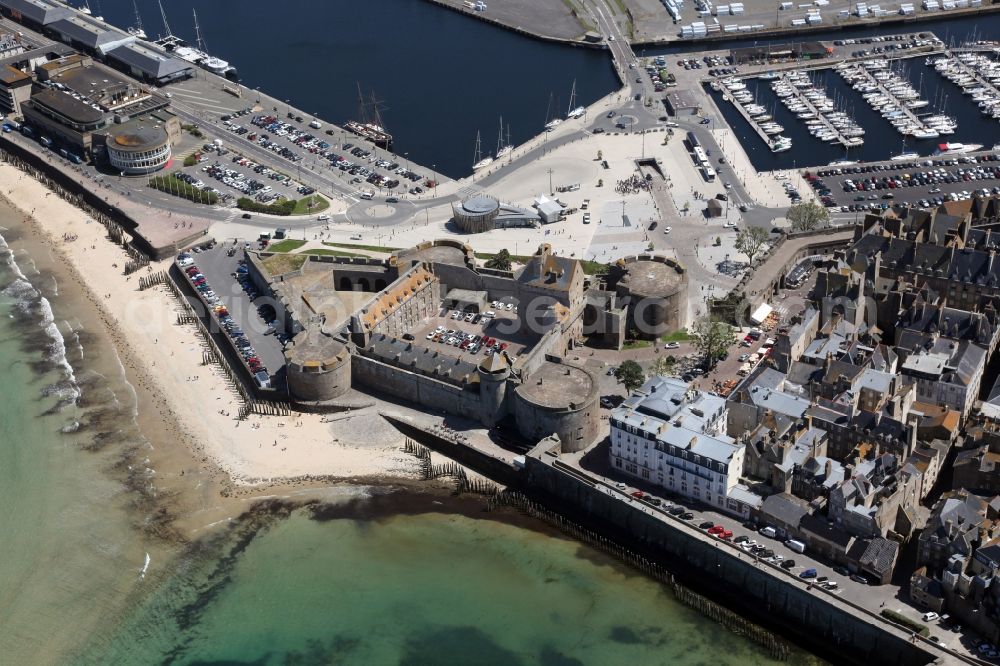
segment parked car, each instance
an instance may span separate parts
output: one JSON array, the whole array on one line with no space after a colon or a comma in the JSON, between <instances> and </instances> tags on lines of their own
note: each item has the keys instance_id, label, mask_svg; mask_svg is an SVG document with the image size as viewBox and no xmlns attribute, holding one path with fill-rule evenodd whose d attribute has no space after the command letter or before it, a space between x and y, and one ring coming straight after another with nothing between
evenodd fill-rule
<instances>
[{"instance_id":1,"label":"parked car","mask_svg":"<svg viewBox=\"0 0 1000 666\"><path fill-rule=\"evenodd\" d=\"M800 573L798 577L805 579L811 579L817 577L817 571L813 568L809 568Z\"/></svg>"}]
</instances>

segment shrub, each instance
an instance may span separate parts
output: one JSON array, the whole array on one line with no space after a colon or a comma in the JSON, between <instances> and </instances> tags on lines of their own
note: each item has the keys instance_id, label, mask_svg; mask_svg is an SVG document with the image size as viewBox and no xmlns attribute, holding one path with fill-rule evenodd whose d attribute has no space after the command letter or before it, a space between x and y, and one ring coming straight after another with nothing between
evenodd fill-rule
<instances>
[{"instance_id":1,"label":"shrub","mask_svg":"<svg viewBox=\"0 0 1000 666\"><path fill-rule=\"evenodd\" d=\"M242 197L237 200L237 207L241 210L283 216L291 215L296 205L296 201L289 199L282 200L272 204L263 204L255 201L247 197Z\"/></svg>"},{"instance_id":2,"label":"shrub","mask_svg":"<svg viewBox=\"0 0 1000 666\"><path fill-rule=\"evenodd\" d=\"M204 191L176 178L172 175L152 177L149 181L149 186L160 191L189 200L196 203L202 203L212 205L218 203L218 196L213 192Z\"/></svg>"},{"instance_id":3,"label":"shrub","mask_svg":"<svg viewBox=\"0 0 1000 666\"><path fill-rule=\"evenodd\" d=\"M918 634L925 637L929 635L929 631L927 626L889 609L883 609L880 613L881 616Z\"/></svg>"}]
</instances>

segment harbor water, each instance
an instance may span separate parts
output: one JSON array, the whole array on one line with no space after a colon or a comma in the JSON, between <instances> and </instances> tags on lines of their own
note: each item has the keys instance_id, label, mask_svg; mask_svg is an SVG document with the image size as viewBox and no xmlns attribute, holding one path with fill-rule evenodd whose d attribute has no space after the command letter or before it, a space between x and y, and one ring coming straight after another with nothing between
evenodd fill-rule
<instances>
[{"instance_id":1,"label":"harbor water","mask_svg":"<svg viewBox=\"0 0 1000 666\"><path fill-rule=\"evenodd\" d=\"M436 6L423 0L371 0L360 5L350 0L319 2L294 1L277 5L254 0L235 4L175 0L164 4L171 32L194 44L194 8L207 51L237 67L245 87L259 89L321 119L340 124L358 117L358 86L367 97L374 90L386 129L393 134L395 153L454 178L471 174L477 133L481 133L483 155L495 153L501 117L514 146L542 132L547 119L567 114L574 80L576 84L575 105L588 105L619 87L607 52L543 43ZM104 0L101 9L106 20L123 28L135 24L131 0ZM164 32L156 0L136 0L145 31L152 39Z\"/></svg>"},{"instance_id":2,"label":"harbor water","mask_svg":"<svg viewBox=\"0 0 1000 666\"><path fill-rule=\"evenodd\" d=\"M977 106L954 85L925 63L926 55L896 60L892 69L912 84L931 105L919 110L920 114L942 113L953 117L959 122L955 133L934 139L919 140L901 135L832 69L821 69L810 75L837 104L838 110L846 111L866 130L863 146L846 150L842 145L826 143L809 135L804 123L780 104L770 87L770 81L751 79L746 81L747 88L785 130L782 134L793 140L793 149L773 154L731 103L724 101L721 93L712 91L712 95L726 122L734 131L755 168L760 171L825 165L835 160L871 161L885 160L904 152L915 152L923 156L932 155L942 142L983 144L987 149L1000 142L1000 121L982 115ZM854 39L888 34L932 32L952 48L973 40L1000 40L1000 15L989 14L950 21L926 21L882 28L870 27L809 33L809 39L830 40ZM724 50L758 45L762 41L748 38L722 41L696 47ZM646 55L678 56L694 45L676 45L668 48L647 49L641 52ZM776 44L803 41L801 36L777 38L766 43ZM859 44L847 50L869 49L878 44Z\"/></svg>"}]
</instances>

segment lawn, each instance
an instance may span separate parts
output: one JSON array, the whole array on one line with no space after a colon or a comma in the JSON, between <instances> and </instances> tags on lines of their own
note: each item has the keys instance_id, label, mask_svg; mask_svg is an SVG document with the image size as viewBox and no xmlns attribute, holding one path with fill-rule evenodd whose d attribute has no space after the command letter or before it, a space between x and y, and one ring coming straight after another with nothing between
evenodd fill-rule
<instances>
[{"instance_id":1,"label":"lawn","mask_svg":"<svg viewBox=\"0 0 1000 666\"><path fill-rule=\"evenodd\" d=\"M580 260L585 274L590 275L600 275L608 272L608 265L604 263L587 260Z\"/></svg>"},{"instance_id":2,"label":"lawn","mask_svg":"<svg viewBox=\"0 0 1000 666\"><path fill-rule=\"evenodd\" d=\"M690 340L690 337L686 329L682 328L667 334L666 334L659 339L664 342L684 342Z\"/></svg>"},{"instance_id":3,"label":"lawn","mask_svg":"<svg viewBox=\"0 0 1000 666\"><path fill-rule=\"evenodd\" d=\"M270 244L265 251L279 253L287 253L302 247L306 242L305 240L289 239L286 239Z\"/></svg>"},{"instance_id":4,"label":"lawn","mask_svg":"<svg viewBox=\"0 0 1000 666\"><path fill-rule=\"evenodd\" d=\"M329 201L318 194L314 194L297 200L291 215L305 215L318 213L329 208Z\"/></svg>"},{"instance_id":5,"label":"lawn","mask_svg":"<svg viewBox=\"0 0 1000 666\"><path fill-rule=\"evenodd\" d=\"M305 254L298 254L294 255L286 254L277 254L263 259L262 263L271 275L280 275L300 269L308 258Z\"/></svg>"},{"instance_id":6,"label":"lawn","mask_svg":"<svg viewBox=\"0 0 1000 666\"><path fill-rule=\"evenodd\" d=\"M524 264L532 257L524 255L515 255L511 254L509 257L512 263ZM495 253L477 252L473 255L478 259L485 261L492 259L495 255Z\"/></svg>"},{"instance_id":7,"label":"lawn","mask_svg":"<svg viewBox=\"0 0 1000 666\"><path fill-rule=\"evenodd\" d=\"M309 249L300 254L312 255L329 256L358 257L367 257L367 255L351 252L344 250L313 249L312 249Z\"/></svg>"},{"instance_id":8,"label":"lawn","mask_svg":"<svg viewBox=\"0 0 1000 666\"><path fill-rule=\"evenodd\" d=\"M399 250L402 248L380 246L357 244L327 242L322 243L327 246L361 250L372 252L385 253L390 254Z\"/></svg>"}]
</instances>

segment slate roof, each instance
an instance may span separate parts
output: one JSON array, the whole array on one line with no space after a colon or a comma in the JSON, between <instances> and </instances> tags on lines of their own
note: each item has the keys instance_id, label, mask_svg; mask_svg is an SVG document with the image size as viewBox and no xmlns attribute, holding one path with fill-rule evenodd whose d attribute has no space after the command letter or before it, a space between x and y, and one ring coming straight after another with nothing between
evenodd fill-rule
<instances>
[{"instance_id":1,"label":"slate roof","mask_svg":"<svg viewBox=\"0 0 1000 666\"><path fill-rule=\"evenodd\" d=\"M108 57L118 62L143 72L154 79L164 79L173 77L188 70L193 70L192 65L161 50L147 45L136 42L115 48L108 53Z\"/></svg>"},{"instance_id":2,"label":"slate roof","mask_svg":"<svg viewBox=\"0 0 1000 666\"><path fill-rule=\"evenodd\" d=\"M577 276L583 273L578 260L553 254L543 253L531 257L517 278L518 282L550 289L568 291Z\"/></svg>"},{"instance_id":3,"label":"slate roof","mask_svg":"<svg viewBox=\"0 0 1000 666\"><path fill-rule=\"evenodd\" d=\"M445 355L433 349L382 334L373 335L369 346L363 351L364 355L394 366L432 377L441 381L457 385L462 385L467 382L478 381L476 366L458 358Z\"/></svg>"}]
</instances>

